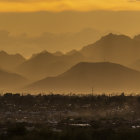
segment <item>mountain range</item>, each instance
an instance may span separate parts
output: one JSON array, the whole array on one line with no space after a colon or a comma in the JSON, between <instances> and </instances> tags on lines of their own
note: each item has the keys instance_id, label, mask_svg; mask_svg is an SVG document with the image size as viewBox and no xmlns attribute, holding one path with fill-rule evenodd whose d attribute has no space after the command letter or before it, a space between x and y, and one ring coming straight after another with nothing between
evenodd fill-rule
<instances>
[{"instance_id":1,"label":"mountain range","mask_svg":"<svg viewBox=\"0 0 140 140\"><path fill-rule=\"evenodd\" d=\"M50 53L46 51L44 51L38 54L33 55L30 59L26 61L17 67L17 72L27 77L31 80L36 80L41 79L48 76L55 76L65 71L71 67L79 62L83 61L85 60L84 56L77 51L67 55L58 55Z\"/></svg>"},{"instance_id":2,"label":"mountain range","mask_svg":"<svg viewBox=\"0 0 140 140\"><path fill-rule=\"evenodd\" d=\"M78 32L56 33L46 32L36 35L30 35L26 33L21 34L14 36L11 32L0 30L0 50L4 50L10 53L17 52L21 52L24 56L29 57L31 53L37 53L47 48L47 50L53 52L61 50L62 51L66 52L71 50L72 49L79 49L83 46L90 43L94 42L101 37L103 33L101 33L91 28L87 28Z\"/></svg>"},{"instance_id":3,"label":"mountain range","mask_svg":"<svg viewBox=\"0 0 140 140\"><path fill-rule=\"evenodd\" d=\"M36 54L33 54L29 59L25 59L22 55L18 54L11 55L3 51L0 52L0 69L11 74L15 73L20 76L24 79L28 79L28 82L34 83L32 87L41 87L41 89L58 89L58 87L69 89L71 88L76 90L81 88L84 89L90 89L92 86L98 89L109 89L111 86L113 90L118 88L121 89L122 84L122 90L130 87L134 89L138 89L139 80L140 60L140 35L138 35L133 38L131 38L125 35L117 35L111 33L105 36L104 36L94 43L86 46L79 50L72 50L66 53L60 52L51 53L46 50ZM85 70L86 76L82 74L81 70ZM108 76L108 82L104 84L100 81L107 81ZM112 79L115 82L111 83ZM77 68L77 75L75 68ZM115 78L115 72L117 76ZM74 72L72 75L72 70ZM82 81L85 79L85 82ZM106 84L108 83L109 87ZM71 75L70 77L67 75ZM27 84L27 82L24 83Z\"/></svg>"},{"instance_id":4,"label":"mountain range","mask_svg":"<svg viewBox=\"0 0 140 140\"><path fill-rule=\"evenodd\" d=\"M65 54L61 52L51 53L44 51L40 53L34 55L29 59L24 62L17 67L16 71L20 74L33 80L38 80L48 76L55 76L64 72L76 64L82 62L101 62L105 61L122 64L123 65L131 67L133 62L139 59L140 59L140 40L138 36L134 37L133 39L127 36L123 35L116 35L112 33L102 37L101 39L90 45L84 47L80 50L79 51L75 50L73 50Z\"/></svg>"}]
</instances>

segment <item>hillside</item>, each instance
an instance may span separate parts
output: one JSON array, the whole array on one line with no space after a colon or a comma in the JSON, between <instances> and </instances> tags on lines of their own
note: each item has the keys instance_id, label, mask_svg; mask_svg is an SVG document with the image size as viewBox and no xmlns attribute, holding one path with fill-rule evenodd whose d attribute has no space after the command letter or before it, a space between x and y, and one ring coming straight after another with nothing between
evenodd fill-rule
<instances>
[{"instance_id":1,"label":"hillside","mask_svg":"<svg viewBox=\"0 0 140 140\"><path fill-rule=\"evenodd\" d=\"M88 63L84 62L76 65L64 73L58 76L54 77L49 77L42 80L36 82L29 86L28 85L28 89L33 90L37 90L41 91L45 90L50 91L60 91L58 90L65 91L76 91L74 90L81 91L89 91L92 87L97 90L123 90L127 89L127 90L131 89L131 90L135 89L140 89L139 85L140 83L140 72L133 70L118 64L106 62L96 63Z\"/></svg>"},{"instance_id":2,"label":"hillside","mask_svg":"<svg viewBox=\"0 0 140 140\"><path fill-rule=\"evenodd\" d=\"M116 63L119 63L124 65L128 65L132 63L134 61L138 59L140 59L140 40L136 39L136 37L133 39L127 36L123 35L118 35L110 33L111 34L106 35L96 42L90 45L86 46L83 48L82 48L80 52L85 56L89 58L87 59L90 61L98 62L96 61L108 61Z\"/></svg>"},{"instance_id":3,"label":"hillside","mask_svg":"<svg viewBox=\"0 0 140 140\"><path fill-rule=\"evenodd\" d=\"M0 68L2 68L8 70L12 70L16 67L21 64L25 61L25 58L19 54L8 54L8 53L4 51L0 51Z\"/></svg>"},{"instance_id":4,"label":"hillside","mask_svg":"<svg viewBox=\"0 0 140 140\"><path fill-rule=\"evenodd\" d=\"M24 85L27 84L28 80L23 77L17 74L8 72L4 70L0 69L0 90L4 89L2 90L8 90L12 88L19 88L19 87Z\"/></svg>"}]
</instances>

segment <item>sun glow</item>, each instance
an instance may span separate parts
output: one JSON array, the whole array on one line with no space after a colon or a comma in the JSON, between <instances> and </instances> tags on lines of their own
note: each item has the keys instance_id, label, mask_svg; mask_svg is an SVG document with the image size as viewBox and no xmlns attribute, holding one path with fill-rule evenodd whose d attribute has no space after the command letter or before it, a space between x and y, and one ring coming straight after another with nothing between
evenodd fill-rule
<instances>
[{"instance_id":1,"label":"sun glow","mask_svg":"<svg viewBox=\"0 0 140 140\"><path fill-rule=\"evenodd\" d=\"M53 12L70 10L75 11L84 11L101 10L111 10L115 11L124 10L140 10L140 2L135 0L97 0L0 0L0 12L25 12L44 11L53 11Z\"/></svg>"}]
</instances>

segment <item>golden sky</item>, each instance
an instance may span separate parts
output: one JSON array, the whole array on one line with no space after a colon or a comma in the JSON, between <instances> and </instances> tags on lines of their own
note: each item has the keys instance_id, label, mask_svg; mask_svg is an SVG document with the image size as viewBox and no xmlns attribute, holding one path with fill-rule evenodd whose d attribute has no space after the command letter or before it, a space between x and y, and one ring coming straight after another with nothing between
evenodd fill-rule
<instances>
[{"instance_id":1,"label":"golden sky","mask_svg":"<svg viewBox=\"0 0 140 140\"><path fill-rule=\"evenodd\" d=\"M119 11L126 10L126 11L130 10L134 11L135 10L140 10L140 0L0 0L0 12L24 12L43 11L54 11L52 12L61 11L69 10L78 11L83 11L100 10L112 10Z\"/></svg>"}]
</instances>

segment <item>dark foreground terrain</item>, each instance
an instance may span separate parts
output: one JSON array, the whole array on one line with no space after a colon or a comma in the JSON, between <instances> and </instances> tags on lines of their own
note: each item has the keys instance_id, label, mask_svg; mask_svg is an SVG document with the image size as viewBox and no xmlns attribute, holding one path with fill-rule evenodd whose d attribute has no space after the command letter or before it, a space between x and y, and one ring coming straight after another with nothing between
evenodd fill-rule
<instances>
[{"instance_id":1,"label":"dark foreground terrain","mask_svg":"<svg viewBox=\"0 0 140 140\"><path fill-rule=\"evenodd\" d=\"M130 140L140 140L140 95L131 96L133 95L125 96L123 92L121 95L108 95L110 96L102 95L97 96L93 95L52 95L24 95L8 93L0 96L0 140L123 140L121 139Z\"/></svg>"}]
</instances>

